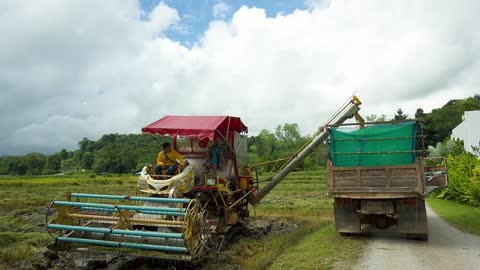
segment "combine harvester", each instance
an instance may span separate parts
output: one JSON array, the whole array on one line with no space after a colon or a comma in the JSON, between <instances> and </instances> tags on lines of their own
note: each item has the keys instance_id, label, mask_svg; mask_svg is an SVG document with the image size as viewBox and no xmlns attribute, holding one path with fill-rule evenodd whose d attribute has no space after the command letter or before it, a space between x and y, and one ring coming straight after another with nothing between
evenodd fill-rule
<instances>
[{"instance_id":1,"label":"combine harvester","mask_svg":"<svg viewBox=\"0 0 480 270\"><path fill-rule=\"evenodd\" d=\"M68 244L81 244L122 248L129 250L139 249L143 255L149 251L160 251L154 253L156 257L169 258L198 262L212 255L222 247L224 241L236 233L238 226L249 214L248 204L255 205L306 158L309 154L329 136L327 127L340 125L350 118L355 117L357 121L364 122L358 113L361 102L354 96L340 108L296 154L289 158L277 173L272 176L266 186L259 190L247 165L247 128L239 118L227 116L166 116L142 129L143 133L154 135L170 136L173 141L173 148L183 156L189 163L182 171L175 175L154 175L150 167L146 166L139 177L136 196L68 193L62 199L56 198L49 206L56 209L54 218L47 215L47 230L55 237L57 246L64 248ZM220 154L216 157L217 164L211 166L212 153Z\"/></svg>"}]
</instances>

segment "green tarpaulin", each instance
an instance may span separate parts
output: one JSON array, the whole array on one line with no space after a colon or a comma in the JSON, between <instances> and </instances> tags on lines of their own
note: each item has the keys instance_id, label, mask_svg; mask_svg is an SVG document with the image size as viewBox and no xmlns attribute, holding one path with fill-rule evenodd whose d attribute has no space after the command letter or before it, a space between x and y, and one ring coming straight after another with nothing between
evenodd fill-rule
<instances>
[{"instance_id":1,"label":"green tarpaulin","mask_svg":"<svg viewBox=\"0 0 480 270\"><path fill-rule=\"evenodd\" d=\"M341 167L370 166L386 166L410 164L415 161L415 151L417 126L417 122L404 122L402 123L390 124L369 126L362 129L350 130L343 128L330 128L330 157L334 166Z\"/></svg>"}]
</instances>

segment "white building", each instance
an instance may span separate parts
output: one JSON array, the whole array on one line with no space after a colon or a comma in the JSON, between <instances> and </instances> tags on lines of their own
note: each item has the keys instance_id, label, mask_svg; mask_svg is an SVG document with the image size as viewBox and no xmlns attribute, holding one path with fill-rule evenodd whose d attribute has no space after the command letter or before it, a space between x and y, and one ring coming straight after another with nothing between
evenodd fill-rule
<instances>
[{"instance_id":1,"label":"white building","mask_svg":"<svg viewBox=\"0 0 480 270\"><path fill-rule=\"evenodd\" d=\"M454 138L463 140L465 149L467 151L473 153L472 146L480 147L480 110L475 111L464 111L463 122L456 127L452 130L452 138Z\"/></svg>"}]
</instances>

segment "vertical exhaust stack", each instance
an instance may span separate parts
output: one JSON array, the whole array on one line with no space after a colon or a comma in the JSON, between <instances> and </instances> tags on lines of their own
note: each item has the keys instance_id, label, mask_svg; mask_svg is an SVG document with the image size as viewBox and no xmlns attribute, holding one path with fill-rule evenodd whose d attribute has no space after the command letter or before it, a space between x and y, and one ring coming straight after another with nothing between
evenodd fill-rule
<instances>
[{"instance_id":1,"label":"vertical exhaust stack","mask_svg":"<svg viewBox=\"0 0 480 270\"><path fill-rule=\"evenodd\" d=\"M253 205L257 205L263 197L267 194L282 180L292 171L326 139L327 139L328 135L326 127L330 125L337 125L341 124L353 116L358 115L358 111L360 110L359 105L361 105L361 101L356 96L352 96L349 102L341 108L324 124L304 147L303 147L285 163L279 171L271 177L269 183L260 191L251 193L248 198L249 203Z\"/></svg>"}]
</instances>

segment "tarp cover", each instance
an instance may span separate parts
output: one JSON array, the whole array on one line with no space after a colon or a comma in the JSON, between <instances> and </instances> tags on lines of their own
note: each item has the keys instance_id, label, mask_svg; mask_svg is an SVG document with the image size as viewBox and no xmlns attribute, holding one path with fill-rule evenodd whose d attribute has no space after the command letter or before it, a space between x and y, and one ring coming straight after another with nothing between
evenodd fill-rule
<instances>
[{"instance_id":1,"label":"tarp cover","mask_svg":"<svg viewBox=\"0 0 480 270\"><path fill-rule=\"evenodd\" d=\"M201 140L207 138L211 140L220 135L216 131L216 130L220 131L224 136L227 130L241 132L248 132L248 129L238 117L224 116L178 116L168 115L160 119L143 128L142 127L142 132L147 133L164 135L168 135L172 137L176 136L197 138Z\"/></svg>"},{"instance_id":2,"label":"tarp cover","mask_svg":"<svg viewBox=\"0 0 480 270\"><path fill-rule=\"evenodd\" d=\"M362 129L351 131L342 130L337 128L330 128L330 157L334 166L343 167L368 166L387 166L411 164L415 161L415 152L416 142L417 122L405 122L393 124L369 126ZM402 153L392 153L390 152L406 151Z\"/></svg>"}]
</instances>

